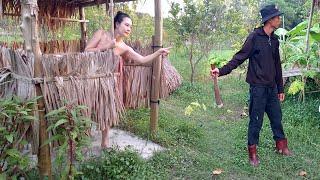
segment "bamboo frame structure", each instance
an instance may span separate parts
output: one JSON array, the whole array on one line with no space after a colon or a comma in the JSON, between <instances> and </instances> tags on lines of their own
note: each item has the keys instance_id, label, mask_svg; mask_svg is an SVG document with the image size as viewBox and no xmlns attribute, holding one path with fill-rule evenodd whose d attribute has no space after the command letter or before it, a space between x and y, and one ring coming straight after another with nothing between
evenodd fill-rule
<instances>
[{"instance_id":1,"label":"bamboo frame structure","mask_svg":"<svg viewBox=\"0 0 320 180\"><path fill-rule=\"evenodd\" d=\"M113 20L113 9L114 3L118 2L131 1L129 0L75 0L71 1L53 0L49 1L23 0L17 2L21 4L9 4L13 1L7 0L0 0L0 3L5 5L4 12L13 15L17 15L21 13L22 21L21 29L25 41L24 46L26 55L18 50L14 51L3 48L0 41L0 86L2 80L10 77L16 85L31 91L20 93L28 93L28 98L35 95L44 97L38 100L39 117L38 134L39 143L34 146L40 147L47 138L46 123L44 119L44 109L51 110L58 108L61 104L61 99L66 99L70 101L74 101L79 104L86 104L90 108L82 113L91 116L95 122L102 122L97 126L101 131L105 127L107 122L111 125L117 124L123 111L123 104L130 108L147 107L151 106L150 125L151 132L155 134L158 119L159 107L159 98L166 97L181 84L181 77L166 58L161 65L162 56L154 61L153 65L145 65L138 67L131 63L124 64L124 71L127 75L128 81L119 80L117 69L120 62L118 56L114 56L113 52L89 54L91 53L80 53L74 54L70 53L70 48L64 48L71 45L63 42L65 41L40 43L38 36L38 29L39 23L47 23L53 30L60 21L80 22L81 31L81 50L83 50L87 41L85 16L83 8L86 6L105 3L110 8L109 12ZM39 149L38 158L38 164L42 177L47 176L51 179L51 160L49 144ZM162 31L161 0L155 0L155 7L156 15L154 43L155 50L159 49L162 44ZM60 8L60 13L55 16L46 11L45 7L49 7L50 2L56 2L56 9ZM122 95L116 87L126 86L128 92L134 92L126 95L127 105L120 101ZM79 9L80 20L73 19L69 18L74 15L76 7ZM23 68L31 70L33 72L17 70L22 67L14 66L13 61L15 64L20 63ZM77 49L80 41L71 42L72 49ZM17 58L12 61L6 61L3 57L13 57L12 54ZM90 102L90 95L97 97L94 102ZM114 31L114 25L112 21L111 31ZM102 117L108 117L108 120L102 120ZM140 54L147 55L142 53L144 50L141 48ZM53 55L56 53L67 53L65 54ZM13 91L19 91L19 89L12 88ZM160 76L161 72L167 76ZM4 96L0 91L0 97ZM42 54L44 53L55 53L53 54ZM13 67L10 71L9 65ZM52 47L47 46L52 43ZM15 44L16 48L20 45ZM41 21L37 20L41 17ZM4 66L5 71L2 71ZM55 49L53 47L60 47Z\"/></svg>"}]
</instances>

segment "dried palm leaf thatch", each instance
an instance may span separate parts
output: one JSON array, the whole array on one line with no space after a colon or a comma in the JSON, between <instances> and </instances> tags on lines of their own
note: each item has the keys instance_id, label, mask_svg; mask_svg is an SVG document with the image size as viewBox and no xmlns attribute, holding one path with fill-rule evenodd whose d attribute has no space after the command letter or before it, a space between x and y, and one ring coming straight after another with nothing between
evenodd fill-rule
<instances>
[{"instance_id":1,"label":"dried palm leaf thatch","mask_svg":"<svg viewBox=\"0 0 320 180\"><path fill-rule=\"evenodd\" d=\"M133 108L133 109L141 107L149 107L151 87L152 67L134 66L124 66L123 73L124 78L123 79L124 104L126 108Z\"/></svg>"},{"instance_id":2,"label":"dried palm leaf thatch","mask_svg":"<svg viewBox=\"0 0 320 180\"><path fill-rule=\"evenodd\" d=\"M67 53L74 52L80 52L80 40L52 40L54 41L42 42L41 41L40 46L42 53L47 54Z\"/></svg>"},{"instance_id":3,"label":"dried palm leaf thatch","mask_svg":"<svg viewBox=\"0 0 320 180\"><path fill-rule=\"evenodd\" d=\"M72 103L86 105L89 109L83 111L84 115L91 117L93 121L97 122L100 130L104 130L108 126L116 125L120 119L123 113L123 104L120 100L120 94L118 88L118 82L116 77L120 58L118 56L114 56L112 50L101 53L88 53L66 54L55 55L51 54L43 56L42 60L44 76L46 77L42 88L45 99L45 104L48 111L53 110L63 106L63 101L72 102Z\"/></svg>"},{"instance_id":4,"label":"dried palm leaf thatch","mask_svg":"<svg viewBox=\"0 0 320 180\"><path fill-rule=\"evenodd\" d=\"M51 30L55 30L60 27L64 26L67 23L64 21L58 21L50 17L61 18L65 18L76 17L78 12L79 7L83 7L103 4L111 1L105 0L36 0L39 8L39 19L41 19L40 24L46 24ZM5 14L10 16L19 17L21 13L21 0L2 0L3 10ZM134 0L115 0L114 3L132 1Z\"/></svg>"},{"instance_id":5,"label":"dried palm leaf thatch","mask_svg":"<svg viewBox=\"0 0 320 180\"><path fill-rule=\"evenodd\" d=\"M16 96L20 97L20 99L24 100L28 100L33 98L36 96L35 91L34 84L32 83L32 79L34 76L34 57L31 55L26 56L22 50L16 50L14 51L8 48L0 47L0 98L11 98L12 96ZM33 153L37 153L39 145L39 133L38 128L39 130L39 125L38 121L34 121L31 125L31 127L27 126L23 128L26 133L26 138L30 143L31 141Z\"/></svg>"},{"instance_id":6,"label":"dried palm leaf thatch","mask_svg":"<svg viewBox=\"0 0 320 180\"><path fill-rule=\"evenodd\" d=\"M44 42L40 42L40 48L42 53L47 54L67 53L74 52L79 52L80 50L80 40L51 40L53 41ZM9 44L5 42L0 42L0 46L7 47L9 47L14 50L23 48L23 42L12 42Z\"/></svg>"},{"instance_id":7,"label":"dried palm leaf thatch","mask_svg":"<svg viewBox=\"0 0 320 180\"><path fill-rule=\"evenodd\" d=\"M7 67L9 67L11 62L11 60L10 49L9 49L5 47L0 45L0 69Z\"/></svg>"},{"instance_id":8,"label":"dried palm leaf thatch","mask_svg":"<svg viewBox=\"0 0 320 180\"><path fill-rule=\"evenodd\" d=\"M160 99L169 97L170 93L171 93L177 89L182 83L182 78L181 76L175 68L170 62L167 57L164 57L162 63L162 70L160 82Z\"/></svg>"},{"instance_id":9,"label":"dried palm leaf thatch","mask_svg":"<svg viewBox=\"0 0 320 180\"><path fill-rule=\"evenodd\" d=\"M124 72L123 84L124 94L124 104L126 108L130 108L149 107L150 103L150 96L152 76L152 69L151 64L141 65L132 63L133 61L125 57L126 59L123 72ZM167 98L170 94L180 86L182 82L182 78L175 68L172 66L167 57L164 57L162 63L162 69L160 85L160 98ZM153 52L150 47L144 47L137 41L133 42L127 42L134 50L143 55L147 55Z\"/></svg>"},{"instance_id":10,"label":"dried palm leaf thatch","mask_svg":"<svg viewBox=\"0 0 320 180\"><path fill-rule=\"evenodd\" d=\"M2 47L0 53L1 81L0 80L1 86L1 98L9 97L13 95L19 96L21 99L26 100L35 97L33 83L32 85L31 79L33 76L33 63L34 59L31 54L28 58L23 51L19 50L14 51L10 49Z\"/></svg>"},{"instance_id":11,"label":"dried palm leaf thatch","mask_svg":"<svg viewBox=\"0 0 320 180\"><path fill-rule=\"evenodd\" d=\"M39 13L39 17L43 20L39 22L41 23L45 23L50 29L54 30L61 26L65 24L66 23L62 21L58 21L51 19L51 17L68 18L69 18L76 15L78 9L71 4L66 2L68 2L69 1L57 0L38 0ZM6 14L19 17L21 13L21 11L20 0L2 0L3 5L3 9Z\"/></svg>"}]
</instances>

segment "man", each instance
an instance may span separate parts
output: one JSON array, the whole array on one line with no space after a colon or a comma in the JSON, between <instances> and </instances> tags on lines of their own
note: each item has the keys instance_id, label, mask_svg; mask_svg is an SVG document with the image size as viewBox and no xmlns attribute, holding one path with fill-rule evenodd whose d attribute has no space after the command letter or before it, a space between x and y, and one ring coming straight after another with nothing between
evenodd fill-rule
<instances>
[{"instance_id":1,"label":"man","mask_svg":"<svg viewBox=\"0 0 320 180\"><path fill-rule=\"evenodd\" d=\"M249 58L249 62L246 82L250 84L250 95L249 116L250 118L248 130L248 145L249 161L252 166L259 166L259 160L256 149L259 142L259 135L263 122L264 111L269 117L274 139L276 142L276 149L280 154L288 156L291 155L287 145L287 140L284 133L281 121L282 119L282 114L280 104L285 98L282 77L282 71L279 52L279 42L277 38L274 34L275 29L279 27L281 23L280 15L283 14L273 5L268 5L260 10L263 26L254 30L247 38L241 50L235 54L231 60L226 65L221 68L216 68L211 71L211 76L215 77L229 74L232 70L236 68L246 60Z\"/></svg>"}]
</instances>

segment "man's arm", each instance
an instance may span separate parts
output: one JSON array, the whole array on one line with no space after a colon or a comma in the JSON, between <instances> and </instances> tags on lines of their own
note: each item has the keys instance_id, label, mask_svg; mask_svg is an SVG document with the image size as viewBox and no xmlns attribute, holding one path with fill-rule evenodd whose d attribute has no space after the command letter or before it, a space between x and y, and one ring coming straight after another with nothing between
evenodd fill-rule
<instances>
[{"instance_id":1,"label":"man's arm","mask_svg":"<svg viewBox=\"0 0 320 180\"><path fill-rule=\"evenodd\" d=\"M238 51L228 63L219 69L219 76L221 76L229 74L232 70L236 68L240 65L247 59L249 58L252 52L253 46L253 40L254 32L252 32L247 38L240 51Z\"/></svg>"},{"instance_id":2,"label":"man's arm","mask_svg":"<svg viewBox=\"0 0 320 180\"><path fill-rule=\"evenodd\" d=\"M283 81L282 74L282 70L280 57L279 50L279 42L278 40L276 45L277 49L275 53L275 62L276 72L276 76L275 78L277 86L278 92L278 94L283 93L284 93Z\"/></svg>"}]
</instances>

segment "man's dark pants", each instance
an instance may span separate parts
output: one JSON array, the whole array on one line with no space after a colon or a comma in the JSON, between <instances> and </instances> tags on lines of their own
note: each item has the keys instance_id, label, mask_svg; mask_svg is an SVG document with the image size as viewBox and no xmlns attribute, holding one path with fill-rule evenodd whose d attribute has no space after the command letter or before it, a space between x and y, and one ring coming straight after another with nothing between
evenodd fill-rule
<instances>
[{"instance_id":1,"label":"man's dark pants","mask_svg":"<svg viewBox=\"0 0 320 180\"><path fill-rule=\"evenodd\" d=\"M263 120L264 112L266 112L269 118L273 134L273 138L275 141L286 138L283 129L283 127L281 122L282 118L281 106L278 98L278 94L277 87L272 87L256 86L250 85L250 94L249 115L250 119L248 131L248 145L259 144L259 135L263 124Z\"/></svg>"}]
</instances>

